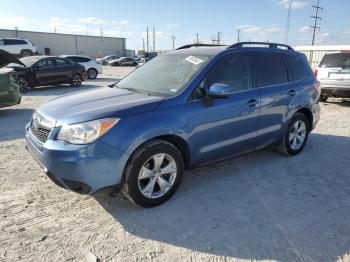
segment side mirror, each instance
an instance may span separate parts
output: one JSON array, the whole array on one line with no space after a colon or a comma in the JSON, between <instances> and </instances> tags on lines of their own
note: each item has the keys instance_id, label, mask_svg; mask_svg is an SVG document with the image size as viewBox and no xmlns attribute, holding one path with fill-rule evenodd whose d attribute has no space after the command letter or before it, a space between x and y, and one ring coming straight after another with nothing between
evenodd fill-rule
<instances>
[{"instance_id":1,"label":"side mirror","mask_svg":"<svg viewBox=\"0 0 350 262\"><path fill-rule=\"evenodd\" d=\"M208 96L214 99L216 98L220 99L221 98L225 98L229 97L230 93L229 94L230 86L228 85L219 83L215 83L209 87L209 89Z\"/></svg>"}]
</instances>

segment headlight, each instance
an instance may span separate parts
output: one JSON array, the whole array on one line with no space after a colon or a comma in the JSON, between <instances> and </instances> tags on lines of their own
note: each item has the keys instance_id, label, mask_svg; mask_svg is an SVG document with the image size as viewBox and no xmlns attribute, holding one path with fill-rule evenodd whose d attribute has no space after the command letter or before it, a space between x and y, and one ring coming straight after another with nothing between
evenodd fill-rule
<instances>
[{"instance_id":1,"label":"headlight","mask_svg":"<svg viewBox=\"0 0 350 262\"><path fill-rule=\"evenodd\" d=\"M57 137L58 140L62 140L74 144L86 144L91 143L103 135L121 120L117 118L105 118L107 119L102 119L79 123L75 124L67 125L62 126Z\"/></svg>"}]
</instances>

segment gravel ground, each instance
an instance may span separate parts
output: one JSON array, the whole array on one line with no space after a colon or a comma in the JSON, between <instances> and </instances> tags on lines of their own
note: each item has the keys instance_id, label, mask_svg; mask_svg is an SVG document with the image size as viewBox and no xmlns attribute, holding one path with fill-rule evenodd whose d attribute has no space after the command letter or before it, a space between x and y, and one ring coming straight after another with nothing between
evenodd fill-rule
<instances>
[{"instance_id":1,"label":"gravel ground","mask_svg":"<svg viewBox=\"0 0 350 262\"><path fill-rule=\"evenodd\" d=\"M170 201L159 207L144 209L134 206L120 195L112 198L108 196L92 197L79 195L57 187L46 176L24 147L24 126L30 119L33 109L54 96L78 90L65 86L41 88L26 93L20 105L0 110L0 261L96 261L96 257L103 261L318 261L350 261L350 117L350 102L333 99L328 103L323 103L321 120L317 128L310 136L309 141L303 153L294 157L285 157L273 151L262 151L197 169L187 173L178 191ZM79 90L97 88L125 75L132 68L105 68L105 73L95 80L86 82Z\"/></svg>"}]
</instances>

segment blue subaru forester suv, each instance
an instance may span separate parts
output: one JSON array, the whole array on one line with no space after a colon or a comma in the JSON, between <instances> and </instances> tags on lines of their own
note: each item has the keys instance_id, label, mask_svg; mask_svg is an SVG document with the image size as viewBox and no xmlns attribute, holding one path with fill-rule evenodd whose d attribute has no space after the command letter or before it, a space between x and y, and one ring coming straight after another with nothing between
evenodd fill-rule
<instances>
[{"instance_id":1,"label":"blue subaru forester suv","mask_svg":"<svg viewBox=\"0 0 350 262\"><path fill-rule=\"evenodd\" d=\"M307 141L309 133L319 121L320 113L319 101L320 89L305 56L282 44L250 42L218 47L197 45L188 45L158 56L136 70L114 85L60 96L42 105L34 111L31 121L26 127L27 148L42 167L47 175L59 186L79 193L94 194L120 188L125 195L136 204L146 207L158 205L170 198L178 188L185 169L261 149L273 145L288 155L296 155L302 151Z\"/></svg>"}]
</instances>

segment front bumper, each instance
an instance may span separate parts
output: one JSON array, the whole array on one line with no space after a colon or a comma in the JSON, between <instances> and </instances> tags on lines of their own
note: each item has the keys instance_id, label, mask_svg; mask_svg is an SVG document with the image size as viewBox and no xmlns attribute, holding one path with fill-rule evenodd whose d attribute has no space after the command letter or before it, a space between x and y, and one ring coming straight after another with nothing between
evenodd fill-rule
<instances>
[{"instance_id":1,"label":"front bumper","mask_svg":"<svg viewBox=\"0 0 350 262\"><path fill-rule=\"evenodd\" d=\"M107 189L117 189L122 181L122 174L129 156L121 151L98 140L96 142L86 145L75 145L62 141L51 139L56 136L58 131L57 128L52 130L47 141L43 143L36 139L34 135L29 131L29 123L26 127L26 147L33 157L40 165L51 180L60 186L78 193L87 194L94 194Z\"/></svg>"}]
</instances>

